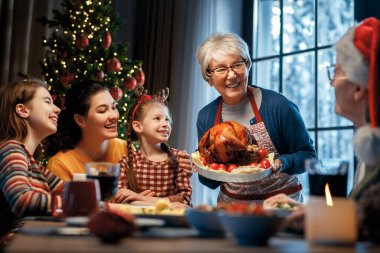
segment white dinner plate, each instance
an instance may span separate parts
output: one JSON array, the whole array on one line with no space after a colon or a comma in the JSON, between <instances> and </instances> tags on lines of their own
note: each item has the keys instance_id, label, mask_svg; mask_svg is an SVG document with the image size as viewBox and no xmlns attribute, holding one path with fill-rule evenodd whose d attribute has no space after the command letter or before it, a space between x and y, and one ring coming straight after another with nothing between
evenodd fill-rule
<instances>
[{"instance_id":1,"label":"white dinner plate","mask_svg":"<svg viewBox=\"0 0 380 253\"><path fill-rule=\"evenodd\" d=\"M163 226L165 225L165 221L161 219L149 218L135 218L134 222L137 227L145 228L148 227L156 227Z\"/></svg>"},{"instance_id":2,"label":"white dinner plate","mask_svg":"<svg viewBox=\"0 0 380 253\"><path fill-rule=\"evenodd\" d=\"M86 216L77 216L73 217L66 217L65 220L66 225L76 227L86 226L90 219Z\"/></svg>"}]
</instances>

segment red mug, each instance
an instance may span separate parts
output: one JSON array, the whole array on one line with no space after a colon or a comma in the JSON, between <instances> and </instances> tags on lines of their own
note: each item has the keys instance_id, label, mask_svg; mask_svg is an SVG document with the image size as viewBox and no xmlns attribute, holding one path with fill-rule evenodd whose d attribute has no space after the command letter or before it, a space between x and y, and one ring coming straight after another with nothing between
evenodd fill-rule
<instances>
[{"instance_id":1,"label":"red mug","mask_svg":"<svg viewBox=\"0 0 380 253\"><path fill-rule=\"evenodd\" d=\"M64 188L62 196L62 208L64 217L81 216L87 216L98 209L98 204L100 200L100 194L99 185L96 180L84 180L82 181L72 181L66 182Z\"/></svg>"}]
</instances>

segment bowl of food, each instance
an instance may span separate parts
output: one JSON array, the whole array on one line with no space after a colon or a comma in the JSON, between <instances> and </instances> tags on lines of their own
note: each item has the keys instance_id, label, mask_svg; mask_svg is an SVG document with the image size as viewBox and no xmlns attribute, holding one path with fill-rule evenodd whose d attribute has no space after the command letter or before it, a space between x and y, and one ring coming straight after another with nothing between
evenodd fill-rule
<instances>
[{"instance_id":1,"label":"bowl of food","mask_svg":"<svg viewBox=\"0 0 380 253\"><path fill-rule=\"evenodd\" d=\"M208 205L200 205L194 208L190 208L186 209L185 214L186 214L186 218L191 227L195 228L197 230L200 237L224 237L224 231L220 223L218 216L218 211L214 208Z\"/></svg>"},{"instance_id":2,"label":"bowl of food","mask_svg":"<svg viewBox=\"0 0 380 253\"><path fill-rule=\"evenodd\" d=\"M265 211L261 206L253 203L251 204L234 203L222 209L225 209L217 214L221 225L226 233L233 236L238 244L244 246L262 246L268 244L268 240L280 230L285 219L284 217L280 217L273 215L269 212Z\"/></svg>"}]
</instances>

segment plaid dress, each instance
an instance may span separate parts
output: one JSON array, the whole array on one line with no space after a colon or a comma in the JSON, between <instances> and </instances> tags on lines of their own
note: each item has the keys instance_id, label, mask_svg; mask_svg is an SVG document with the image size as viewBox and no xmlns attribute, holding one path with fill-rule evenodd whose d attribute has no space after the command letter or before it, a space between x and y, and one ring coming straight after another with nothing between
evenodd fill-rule
<instances>
[{"instance_id":1,"label":"plaid dress","mask_svg":"<svg viewBox=\"0 0 380 253\"><path fill-rule=\"evenodd\" d=\"M181 202L190 205L191 201L192 188L190 184L190 174L182 169L178 166L174 169L169 167L169 157L167 160L159 162L155 162L148 159L139 151L132 151L132 168L128 166L128 156L123 156L120 162L120 172L118 184L118 189L129 188L127 173L132 169L136 177L139 187L141 191L148 190L154 191L156 193L156 197L166 197L173 202ZM179 150L170 148L170 151L178 158Z\"/></svg>"}]
</instances>

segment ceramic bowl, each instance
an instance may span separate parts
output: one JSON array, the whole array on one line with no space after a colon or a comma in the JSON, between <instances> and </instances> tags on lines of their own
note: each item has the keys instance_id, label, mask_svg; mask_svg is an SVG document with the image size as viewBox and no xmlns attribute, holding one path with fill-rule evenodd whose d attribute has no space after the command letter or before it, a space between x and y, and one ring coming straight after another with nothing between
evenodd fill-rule
<instances>
[{"instance_id":1,"label":"ceramic bowl","mask_svg":"<svg viewBox=\"0 0 380 253\"><path fill-rule=\"evenodd\" d=\"M204 210L192 209L188 208L190 209L186 209L185 214L186 214L186 218L191 227L195 228L197 230L200 237L224 237L224 231L219 221L218 215L218 211L210 211Z\"/></svg>"},{"instance_id":2,"label":"ceramic bowl","mask_svg":"<svg viewBox=\"0 0 380 253\"><path fill-rule=\"evenodd\" d=\"M223 212L219 212L218 215L219 220L225 232L233 236L236 240L239 245L267 245L269 239L278 232L284 220L284 217L270 216L257 215L247 214L235 214Z\"/></svg>"}]
</instances>

